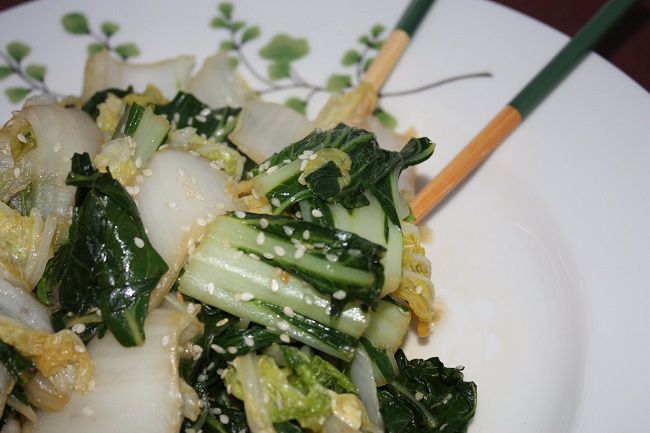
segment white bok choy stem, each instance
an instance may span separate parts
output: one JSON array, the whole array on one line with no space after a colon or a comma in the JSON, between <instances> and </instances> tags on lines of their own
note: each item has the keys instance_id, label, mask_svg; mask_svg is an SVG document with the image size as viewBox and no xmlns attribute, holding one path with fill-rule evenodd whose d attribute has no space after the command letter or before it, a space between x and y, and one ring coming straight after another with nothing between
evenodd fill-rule
<instances>
[{"instance_id":1,"label":"white bok choy stem","mask_svg":"<svg viewBox=\"0 0 650 433\"><path fill-rule=\"evenodd\" d=\"M131 348L122 347L109 332L103 339L95 339L87 346L95 365L95 390L85 394L73 394L69 403L59 412L39 411L37 420L31 433L113 433L117 432L160 433L178 433L183 417L196 418L199 411L198 398L190 399L182 394L189 388L184 385L178 371L181 353L179 348L194 336L183 331L187 329L197 329L195 316L174 308L160 308L149 313L145 323L146 341L143 346ZM194 408L184 405L187 400L196 402Z\"/></svg>"},{"instance_id":2,"label":"white bok choy stem","mask_svg":"<svg viewBox=\"0 0 650 433\"><path fill-rule=\"evenodd\" d=\"M48 332L53 332L50 319L49 311L30 293L22 289L15 287L0 277L0 313L4 314L34 329L40 330Z\"/></svg>"},{"instance_id":3,"label":"white bok choy stem","mask_svg":"<svg viewBox=\"0 0 650 433\"><path fill-rule=\"evenodd\" d=\"M357 388L359 396L365 407L371 426L373 433L384 433L384 428L383 419L381 415L377 393L377 386L373 371L373 367L371 362L367 353L361 345L359 345L350 368L350 377Z\"/></svg>"},{"instance_id":4,"label":"white bok choy stem","mask_svg":"<svg viewBox=\"0 0 650 433\"><path fill-rule=\"evenodd\" d=\"M271 417L267 409L267 405L264 401L265 393L260 377L259 365L257 356L253 351L243 356L240 356L235 359L233 364L236 371L238 381L241 383L247 422L252 433L275 433Z\"/></svg>"}]
</instances>

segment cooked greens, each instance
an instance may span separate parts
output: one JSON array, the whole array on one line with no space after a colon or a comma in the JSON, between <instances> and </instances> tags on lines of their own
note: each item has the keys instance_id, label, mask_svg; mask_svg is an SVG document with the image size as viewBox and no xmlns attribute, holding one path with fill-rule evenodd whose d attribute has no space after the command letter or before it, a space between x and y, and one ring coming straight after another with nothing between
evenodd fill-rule
<instances>
[{"instance_id":1,"label":"cooked greens","mask_svg":"<svg viewBox=\"0 0 650 433\"><path fill-rule=\"evenodd\" d=\"M99 310L104 322L122 345L129 346L141 345L145 339L143 325L148 309L149 295L167 269L166 264L149 243L135 204L122 186L107 173L100 173L94 169L87 154L81 155L76 154L72 161L72 169L66 182L77 187L74 211L67 243L61 246L53 258L49 261L44 275L37 287L39 298L54 307L78 316Z\"/></svg>"}]
</instances>

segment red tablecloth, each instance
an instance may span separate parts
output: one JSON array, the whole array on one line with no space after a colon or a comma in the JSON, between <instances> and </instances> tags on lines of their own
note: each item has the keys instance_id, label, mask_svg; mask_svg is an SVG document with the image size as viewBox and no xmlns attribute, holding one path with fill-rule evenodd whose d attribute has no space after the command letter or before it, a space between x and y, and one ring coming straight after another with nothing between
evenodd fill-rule
<instances>
[{"instance_id":1,"label":"red tablecloth","mask_svg":"<svg viewBox=\"0 0 650 433\"><path fill-rule=\"evenodd\" d=\"M602 55L643 86L646 90L650 91L650 0L641 0L632 12L628 14L612 33L598 46L596 51ZM573 35L594 13L606 0L494 0L539 20L569 35ZM30 0L0 0L0 10L6 9L12 6Z\"/></svg>"}]
</instances>

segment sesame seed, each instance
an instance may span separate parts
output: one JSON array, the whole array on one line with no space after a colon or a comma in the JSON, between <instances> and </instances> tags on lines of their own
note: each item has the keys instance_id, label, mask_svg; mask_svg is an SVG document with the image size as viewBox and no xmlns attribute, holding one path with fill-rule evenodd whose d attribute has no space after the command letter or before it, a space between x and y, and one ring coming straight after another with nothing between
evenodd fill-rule
<instances>
[{"instance_id":1,"label":"sesame seed","mask_svg":"<svg viewBox=\"0 0 650 433\"><path fill-rule=\"evenodd\" d=\"M238 210L234 212L234 213L237 218L242 219L246 217L246 213L242 211Z\"/></svg>"},{"instance_id":2,"label":"sesame seed","mask_svg":"<svg viewBox=\"0 0 650 433\"><path fill-rule=\"evenodd\" d=\"M338 300L342 300L346 298L346 293L342 290L336 290L332 295L332 297Z\"/></svg>"},{"instance_id":3,"label":"sesame seed","mask_svg":"<svg viewBox=\"0 0 650 433\"><path fill-rule=\"evenodd\" d=\"M232 354L236 354L237 352L237 348L232 346L231 346L227 348L228 353Z\"/></svg>"},{"instance_id":4,"label":"sesame seed","mask_svg":"<svg viewBox=\"0 0 650 433\"><path fill-rule=\"evenodd\" d=\"M58 142L54 144L53 151L55 152L59 152L61 150L62 146L60 142Z\"/></svg>"},{"instance_id":5,"label":"sesame seed","mask_svg":"<svg viewBox=\"0 0 650 433\"><path fill-rule=\"evenodd\" d=\"M279 168L277 167L279 166L275 165L271 167L267 170L268 175L269 174L270 174L274 172Z\"/></svg>"},{"instance_id":6,"label":"sesame seed","mask_svg":"<svg viewBox=\"0 0 650 433\"><path fill-rule=\"evenodd\" d=\"M193 314L195 310L195 306L194 303L188 303L186 310L188 314Z\"/></svg>"},{"instance_id":7,"label":"sesame seed","mask_svg":"<svg viewBox=\"0 0 650 433\"><path fill-rule=\"evenodd\" d=\"M307 184L306 179L304 173L301 173L298 179L298 183L302 185L306 185Z\"/></svg>"},{"instance_id":8,"label":"sesame seed","mask_svg":"<svg viewBox=\"0 0 650 433\"><path fill-rule=\"evenodd\" d=\"M272 260L274 257L274 255L270 253L266 252L263 255L263 257L269 260Z\"/></svg>"},{"instance_id":9,"label":"sesame seed","mask_svg":"<svg viewBox=\"0 0 650 433\"><path fill-rule=\"evenodd\" d=\"M240 300L246 302L250 301L254 299L254 295L248 292L245 292L241 294L240 293L239 298Z\"/></svg>"},{"instance_id":10,"label":"sesame seed","mask_svg":"<svg viewBox=\"0 0 650 433\"><path fill-rule=\"evenodd\" d=\"M145 242L140 238L138 237L134 237L134 239L133 239L136 246L136 247L141 248L142 248L145 246Z\"/></svg>"},{"instance_id":11,"label":"sesame seed","mask_svg":"<svg viewBox=\"0 0 650 433\"><path fill-rule=\"evenodd\" d=\"M269 223L267 219L265 218L261 218L260 221L260 226L262 229L266 229L268 227Z\"/></svg>"},{"instance_id":12,"label":"sesame seed","mask_svg":"<svg viewBox=\"0 0 650 433\"><path fill-rule=\"evenodd\" d=\"M279 284L277 280L276 279L272 279L271 282L271 291L273 292L275 292L279 291Z\"/></svg>"},{"instance_id":13,"label":"sesame seed","mask_svg":"<svg viewBox=\"0 0 650 433\"><path fill-rule=\"evenodd\" d=\"M288 335L284 333L281 333L279 337L282 342L286 343L290 343L290 339Z\"/></svg>"},{"instance_id":14,"label":"sesame seed","mask_svg":"<svg viewBox=\"0 0 650 433\"><path fill-rule=\"evenodd\" d=\"M86 325L82 323L78 323L74 325L71 328L73 332L74 332L77 334L82 334L86 329Z\"/></svg>"},{"instance_id":15,"label":"sesame seed","mask_svg":"<svg viewBox=\"0 0 650 433\"><path fill-rule=\"evenodd\" d=\"M283 247L279 246L274 246L274 252L275 252L277 256L283 256L285 255L285 251Z\"/></svg>"},{"instance_id":16,"label":"sesame seed","mask_svg":"<svg viewBox=\"0 0 650 433\"><path fill-rule=\"evenodd\" d=\"M216 344L213 344L210 346L212 350L219 354L224 354L226 353L224 349L220 346Z\"/></svg>"},{"instance_id":17,"label":"sesame seed","mask_svg":"<svg viewBox=\"0 0 650 433\"><path fill-rule=\"evenodd\" d=\"M258 245L262 245L265 241L265 235L263 232L259 232L256 238L256 244Z\"/></svg>"},{"instance_id":18,"label":"sesame seed","mask_svg":"<svg viewBox=\"0 0 650 433\"><path fill-rule=\"evenodd\" d=\"M18 133L16 136L17 139L22 143L27 143L27 139L26 138L22 133Z\"/></svg>"},{"instance_id":19,"label":"sesame seed","mask_svg":"<svg viewBox=\"0 0 650 433\"><path fill-rule=\"evenodd\" d=\"M13 175L16 179L17 178L19 177L21 172L20 168L16 167L13 171Z\"/></svg>"},{"instance_id":20,"label":"sesame seed","mask_svg":"<svg viewBox=\"0 0 650 433\"><path fill-rule=\"evenodd\" d=\"M304 171L306 168L308 164L308 160L307 159L303 159L300 165L300 171Z\"/></svg>"},{"instance_id":21,"label":"sesame seed","mask_svg":"<svg viewBox=\"0 0 650 433\"><path fill-rule=\"evenodd\" d=\"M203 218L199 217L194 221L200 226L205 226L207 225L207 221Z\"/></svg>"},{"instance_id":22,"label":"sesame seed","mask_svg":"<svg viewBox=\"0 0 650 433\"><path fill-rule=\"evenodd\" d=\"M308 240L310 237L310 232L309 230L305 230L302 235L303 239Z\"/></svg>"},{"instance_id":23,"label":"sesame seed","mask_svg":"<svg viewBox=\"0 0 650 433\"><path fill-rule=\"evenodd\" d=\"M170 336L168 335L164 335L161 340L162 346L167 346L169 344L170 340Z\"/></svg>"},{"instance_id":24,"label":"sesame seed","mask_svg":"<svg viewBox=\"0 0 650 433\"><path fill-rule=\"evenodd\" d=\"M273 197L271 200L271 204L275 207L279 207L281 203L280 204L280 200L276 197Z\"/></svg>"},{"instance_id":25,"label":"sesame seed","mask_svg":"<svg viewBox=\"0 0 650 433\"><path fill-rule=\"evenodd\" d=\"M215 290L215 286L214 283L210 282L209 282L207 286L208 293L211 295L213 295Z\"/></svg>"},{"instance_id":26,"label":"sesame seed","mask_svg":"<svg viewBox=\"0 0 650 433\"><path fill-rule=\"evenodd\" d=\"M297 248L294 254L294 258L297 259L299 259L304 256L306 250L305 250L303 246L302 248Z\"/></svg>"},{"instance_id":27,"label":"sesame seed","mask_svg":"<svg viewBox=\"0 0 650 433\"><path fill-rule=\"evenodd\" d=\"M226 325L229 321L228 317L223 319L219 320L216 324L217 327L220 327Z\"/></svg>"},{"instance_id":28,"label":"sesame seed","mask_svg":"<svg viewBox=\"0 0 650 433\"><path fill-rule=\"evenodd\" d=\"M418 401L423 399L424 398L424 394L423 393L418 391L418 392L415 393L415 399L418 400Z\"/></svg>"},{"instance_id":29,"label":"sesame seed","mask_svg":"<svg viewBox=\"0 0 650 433\"><path fill-rule=\"evenodd\" d=\"M360 257L361 255L361 251L358 249L352 248L348 250L348 254L355 257Z\"/></svg>"},{"instance_id":30,"label":"sesame seed","mask_svg":"<svg viewBox=\"0 0 650 433\"><path fill-rule=\"evenodd\" d=\"M325 244L321 242L317 242L319 243L314 243L313 246L315 248L321 248L321 249L325 247Z\"/></svg>"},{"instance_id":31,"label":"sesame seed","mask_svg":"<svg viewBox=\"0 0 650 433\"><path fill-rule=\"evenodd\" d=\"M287 306L286 305L283 309L283 313L287 316L291 318L295 316L295 313L291 307Z\"/></svg>"},{"instance_id":32,"label":"sesame seed","mask_svg":"<svg viewBox=\"0 0 650 433\"><path fill-rule=\"evenodd\" d=\"M205 382L207 380L207 376L204 374L199 374L197 377L197 381L201 382Z\"/></svg>"},{"instance_id":33,"label":"sesame seed","mask_svg":"<svg viewBox=\"0 0 650 433\"><path fill-rule=\"evenodd\" d=\"M325 255L326 259L331 262L336 262L338 261L338 257L337 255L328 253L328 254Z\"/></svg>"},{"instance_id":34,"label":"sesame seed","mask_svg":"<svg viewBox=\"0 0 650 433\"><path fill-rule=\"evenodd\" d=\"M249 253L248 256L254 259L259 261L260 259L261 258L257 255L253 253Z\"/></svg>"},{"instance_id":35,"label":"sesame seed","mask_svg":"<svg viewBox=\"0 0 650 433\"><path fill-rule=\"evenodd\" d=\"M289 329L289 325L287 322L283 321L278 321L277 324L278 329L282 330L280 331L285 331Z\"/></svg>"},{"instance_id":36,"label":"sesame seed","mask_svg":"<svg viewBox=\"0 0 650 433\"><path fill-rule=\"evenodd\" d=\"M142 172L145 177L148 177L152 175L153 173L151 169L146 169L146 168L142 170Z\"/></svg>"},{"instance_id":37,"label":"sesame seed","mask_svg":"<svg viewBox=\"0 0 650 433\"><path fill-rule=\"evenodd\" d=\"M422 293L423 291L423 287L419 285L415 287L415 291L418 295Z\"/></svg>"},{"instance_id":38,"label":"sesame seed","mask_svg":"<svg viewBox=\"0 0 650 433\"><path fill-rule=\"evenodd\" d=\"M290 159L287 159L283 160L284 165L285 164L287 164L291 163L291 160Z\"/></svg>"},{"instance_id":39,"label":"sesame seed","mask_svg":"<svg viewBox=\"0 0 650 433\"><path fill-rule=\"evenodd\" d=\"M228 424L229 422L229 417L227 415L223 414L222 413L219 417L220 422L223 424Z\"/></svg>"},{"instance_id":40,"label":"sesame seed","mask_svg":"<svg viewBox=\"0 0 650 433\"><path fill-rule=\"evenodd\" d=\"M86 348L85 346L81 344L78 344L74 346L75 351L79 353L83 353L86 352Z\"/></svg>"},{"instance_id":41,"label":"sesame seed","mask_svg":"<svg viewBox=\"0 0 650 433\"><path fill-rule=\"evenodd\" d=\"M177 203L173 201L168 201L167 203L166 201L166 206L170 208L170 209L174 209L177 208Z\"/></svg>"},{"instance_id":42,"label":"sesame seed","mask_svg":"<svg viewBox=\"0 0 650 433\"><path fill-rule=\"evenodd\" d=\"M302 219L302 213L300 211L296 211L294 215L295 215L296 218L301 219Z\"/></svg>"},{"instance_id":43,"label":"sesame seed","mask_svg":"<svg viewBox=\"0 0 650 433\"><path fill-rule=\"evenodd\" d=\"M323 213L318 209L312 209L311 214L313 217L318 218L322 217L323 215Z\"/></svg>"},{"instance_id":44,"label":"sesame seed","mask_svg":"<svg viewBox=\"0 0 650 433\"><path fill-rule=\"evenodd\" d=\"M288 236L292 236L294 232L294 228L293 228L289 226L284 225L283 228L284 233Z\"/></svg>"},{"instance_id":45,"label":"sesame seed","mask_svg":"<svg viewBox=\"0 0 650 433\"><path fill-rule=\"evenodd\" d=\"M245 336L244 339L244 343L246 346L253 347L254 345L254 340L252 336Z\"/></svg>"},{"instance_id":46,"label":"sesame seed","mask_svg":"<svg viewBox=\"0 0 650 433\"><path fill-rule=\"evenodd\" d=\"M135 164L136 168L141 168L142 166L142 161L141 157L137 157L135 160Z\"/></svg>"},{"instance_id":47,"label":"sesame seed","mask_svg":"<svg viewBox=\"0 0 650 433\"><path fill-rule=\"evenodd\" d=\"M205 123L207 120L208 119L204 116L199 114L194 117L198 122Z\"/></svg>"},{"instance_id":48,"label":"sesame seed","mask_svg":"<svg viewBox=\"0 0 650 433\"><path fill-rule=\"evenodd\" d=\"M203 116L207 116L211 114L211 109L206 107L207 108L202 109L199 113L199 115Z\"/></svg>"}]
</instances>

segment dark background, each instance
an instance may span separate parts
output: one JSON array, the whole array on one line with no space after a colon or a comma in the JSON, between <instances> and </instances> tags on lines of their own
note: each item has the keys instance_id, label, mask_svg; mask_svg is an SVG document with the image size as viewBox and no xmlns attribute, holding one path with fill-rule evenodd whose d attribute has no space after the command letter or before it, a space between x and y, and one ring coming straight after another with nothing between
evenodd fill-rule
<instances>
[{"instance_id":1,"label":"dark background","mask_svg":"<svg viewBox=\"0 0 650 433\"><path fill-rule=\"evenodd\" d=\"M650 91L650 0L641 0L633 9L599 45L596 51L635 80L648 91ZM572 36L597 10L606 0L493 0L497 2L510 7L547 24L568 35ZM0 0L0 11L24 2L30 0Z\"/></svg>"}]
</instances>

